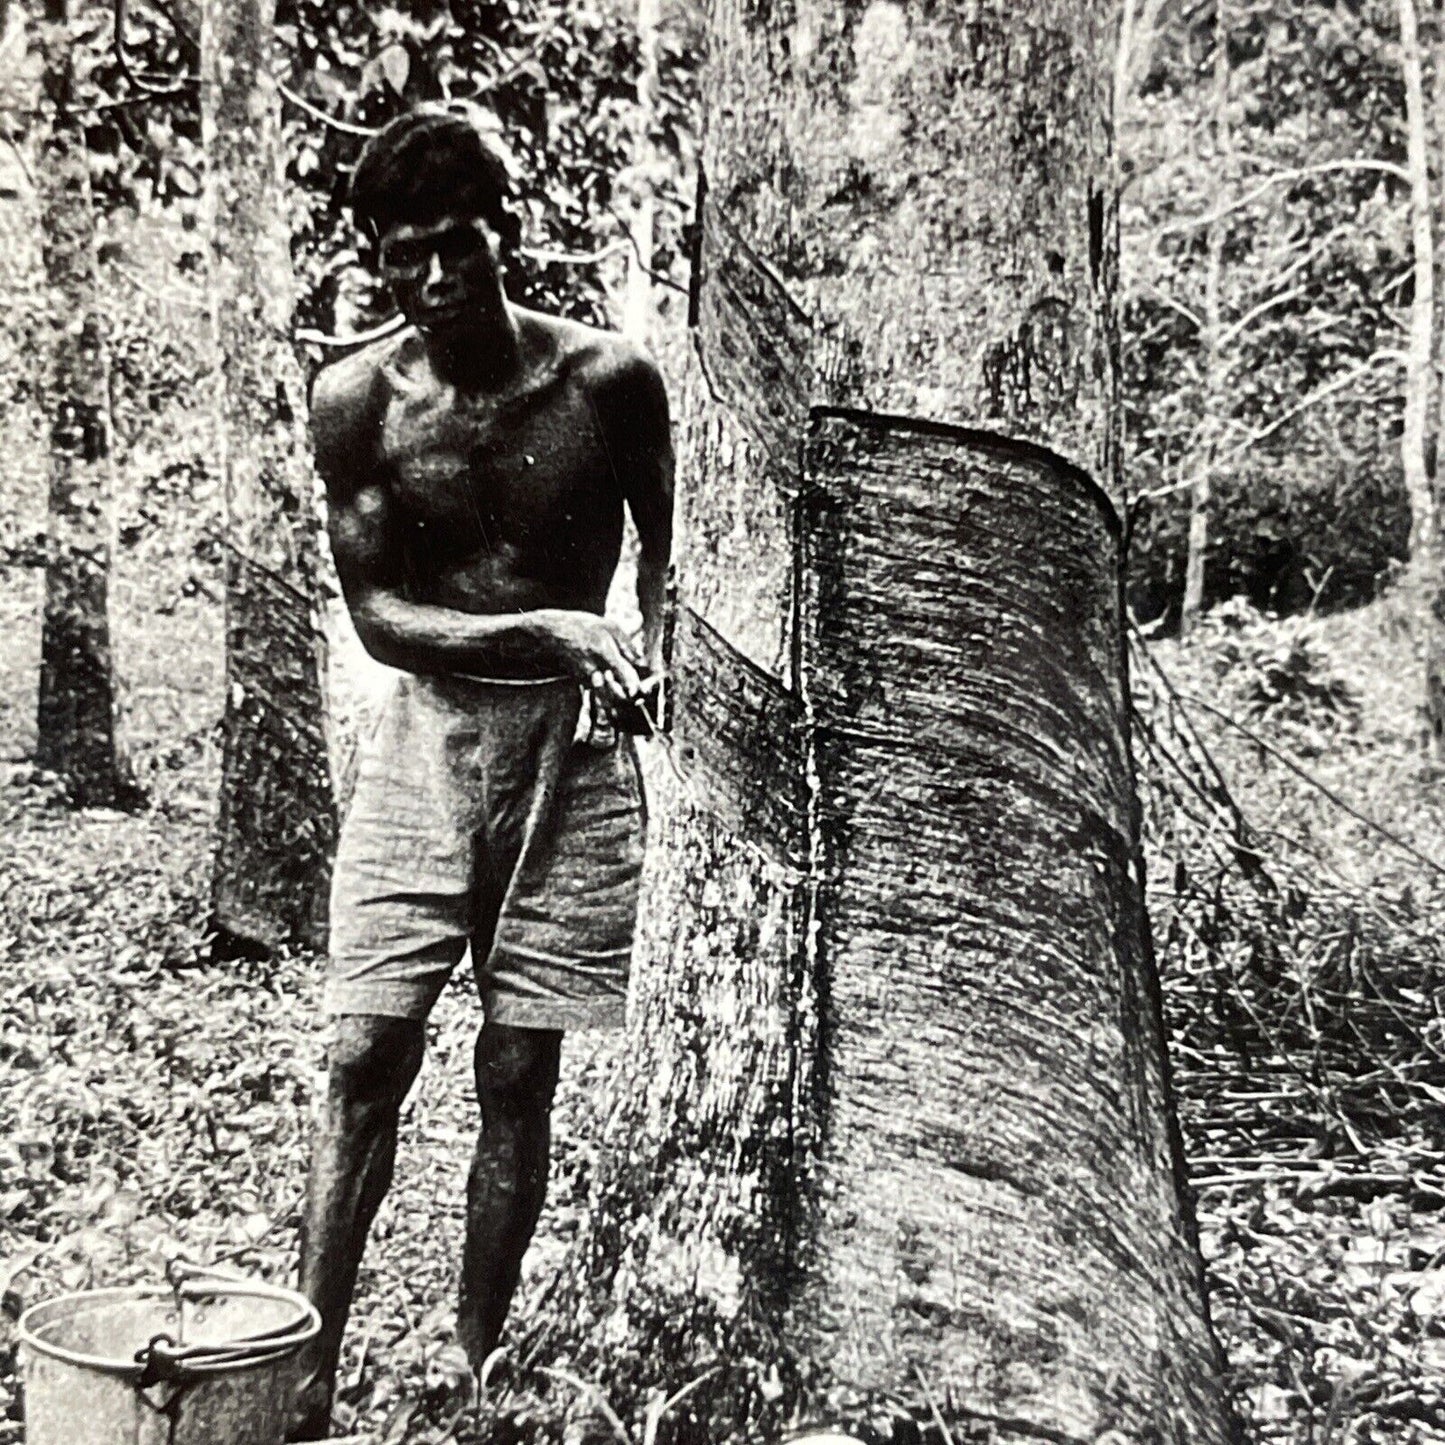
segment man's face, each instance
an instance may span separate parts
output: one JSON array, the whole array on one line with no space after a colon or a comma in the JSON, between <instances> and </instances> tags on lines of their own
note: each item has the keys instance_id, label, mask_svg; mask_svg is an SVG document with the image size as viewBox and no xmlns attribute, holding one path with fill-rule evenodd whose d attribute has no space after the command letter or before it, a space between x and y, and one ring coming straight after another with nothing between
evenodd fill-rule
<instances>
[{"instance_id":1,"label":"man's face","mask_svg":"<svg viewBox=\"0 0 1445 1445\"><path fill-rule=\"evenodd\" d=\"M499 265L500 237L486 221L476 216L446 216L429 225L394 224L378 240L379 272L406 318L424 330L448 330L475 322L481 314L493 309L501 293Z\"/></svg>"}]
</instances>

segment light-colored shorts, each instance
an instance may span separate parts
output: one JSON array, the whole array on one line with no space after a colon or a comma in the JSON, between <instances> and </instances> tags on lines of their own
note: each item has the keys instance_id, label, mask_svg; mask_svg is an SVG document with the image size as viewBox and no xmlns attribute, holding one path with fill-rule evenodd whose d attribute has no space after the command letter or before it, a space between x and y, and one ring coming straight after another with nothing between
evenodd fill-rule
<instances>
[{"instance_id":1,"label":"light-colored shorts","mask_svg":"<svg viewBox=\"0 0 1445 1445\"><path fill-rule=\"evenodd\" d=\"M572 681L508 684L466 678L403 676L387 702L360 762L355 792L340 835L332 888L330 963L324 1004L329 1012L424 1018L469 946L487 1020L522 1028L552 1029L623 1024L645 830L644 806L635 750L626 736L601 746L576 738L581 694Z\"/></svg>"}]
</instances>

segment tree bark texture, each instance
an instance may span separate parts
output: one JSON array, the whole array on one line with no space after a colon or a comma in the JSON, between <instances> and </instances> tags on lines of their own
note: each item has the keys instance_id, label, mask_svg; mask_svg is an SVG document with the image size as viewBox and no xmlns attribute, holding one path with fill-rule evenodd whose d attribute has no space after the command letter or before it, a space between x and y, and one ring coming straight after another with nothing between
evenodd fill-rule
<instances>
[{"instance_id":1,"label":"tree bark texture","mask_svg":"<svg viewBox=\"0 0 1445 1445\"><path fill-rule=\"evenodd\" d=\"M804 1416L903 1441L935 1425L994 1427L1000 1439L1223 1441L1227 1429L1170 1104L1157 986L1143 905L1125 684L1115 468L1114 223L1107 195L1115 19L1109 6L1049 0L941 5L874 0L713 0L693 331L697 363L681 412L679 587L671 642L674 775L658 766L632 1027L633 1066L606 1129L587 1248L591 1305L552 1322L625 1405L716 1368L670 1422L681 1438L761 1438Z\"/></svg>"},{"instance_id":2,"label":"tree bark texture","mask_svg":"<svg viewBox=\"0 0 1445 1445\"><path fill-rule=\"evenodd\" d=\"M202 15L202 105L209 183L213 321L220 369L218 401L226 507L226 696L219 829L213 886L214 924L223 940L270 948L287 941L322 941L336 822L324 727L322 646L318 602L319 536L315 488L305 434L303 380L290 342L293 290L274 66L272 0L211 0Z\"/></svg>"},{"instance_id":3,"label":"tree bark texture","mask_svg":"<svg viewBox=\"0 0 1445 1445\"><path fill-rule=\"evenodd\" d=\"M1229 185L1232 139L1228 108L1230 83L1229 18L1226 0L1216 0L1214 30L1214 76L1211 123L1213 145L1211 219L1208 226L1202 344L1203 355L1202 408L1198 438L1199 464L1191 484L1184 587L1180 623L1181 636L1192 631L1203 609L1214 471L1217 465L1225 402L1225 359L1221 352L1223 259L1229 221L1224 214Z\"/></svg>"},{"instance_id":4,"label":"tree bark texture","mask_svg":"<svg viewBox=\"0 0 1445 1445\"><path fill-rule=\"evenodd\" d=\"M658 110L660 0L637 0L635 24L638 48L638 70L632 158L632 187L634 198L628 220L630 248L623 304L622 333L642 345L649 345L655 318L654 283L651 271L654 255L657 170L660 162L651 134Z\"/></svg>"},{"instance_id":5,"label":"tree bark texture","mask_svg":"<svg viewBox=\"0 0 1445 1445\"><path fill-rule=\"evenodd\" d=\"M1136 88L1148 72L1164 6L1166 0L1123 0L1115 71L1114 116L1117 125Z\"/></svg>"},{"instance_id":6,"label":"tree bark texture","mask_svg":"<svg viewBox=\"0 0 1445 1445\"><path fill-rule=\"evenodd\" d=\"M117 754L116 707L108 613L112 471L109 417L109 384L103 320L98 309L94 218L84 132L73 106L72 48L67 0L43 0L34 27L43 65L44 116L38 168L44 268L49 293L41 362L43 402L49 425L48 546L37 723L36 763L62 777L77 806L115 806L131 792Z\"/></svg>"},{"instance_id":7,"label":"tree bark texture","mask_svg":"<svg viewBox=\"0 0 1445 1445\"><path fill-rule=\"evenodd\" d=\"M1433 526L1428 559L1421 565L1412 548L1411 569L1423 590L1421 617L1425 638L1425 710L1428 744L1435 759L1445 759L1445 537L1441 537L1441 450L1445 445L1445 284L1435 284L1434 264L1442 259L1432 249L1432 285L1436 303L1434 376L1437 411L1435 431L1434 465L1430 475ZM1438 167L1445 167L1445 25L1437 22L1433 100ZM1437 227L1445 235L1445 183L1437 187ZM1412 207L1415 198L1414 171L1412 163ZM1412 236L1425 234L1415 229L1412 212ZM1445 168L1436 172L1445 177Z\"/></svg>"},{"instance_id":8,"label":"tree bark texture","mask_svg":"<svg viewBox=\"0 0 1445 1445\"><path fill-rule=\"evenodd\" d=\"M1406 351L1401 446L1402 468L1411 517L1409 549L1412 563L1428 560L1435 539L1434 497L1426 455L1431 381L1434 316L1434 249L1432 235L1427 130L1422 75L1422 53L1415 0L1399 0L1400 51L1406 103L1407 169L1410 177L1413 268L1413 294Z\"/></svg>"}]
</instances>

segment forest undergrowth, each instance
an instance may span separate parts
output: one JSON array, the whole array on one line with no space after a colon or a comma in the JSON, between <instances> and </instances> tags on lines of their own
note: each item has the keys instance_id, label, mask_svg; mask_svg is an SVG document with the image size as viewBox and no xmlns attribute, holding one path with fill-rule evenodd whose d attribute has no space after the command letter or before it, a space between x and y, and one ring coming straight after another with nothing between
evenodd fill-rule
<instances>
[{"instance_id":1,"label":"forest undergrowth","mask_svg":"<svg viewBox=\"0 0 1445 1445\"><path fill-rule=\"evenodd\" d=\"M1172 1058L1217 1322L1229 1358L1231 1389L1251 1440L1300 1442L1445 1441L1445 872L1441 773L1421 748L1413 603L1399 592L1338 617L1271 621L1233 603L1216 610L1191 642L1136 643L1133 668L1140 721L1137 745L1149 848L1150 901L1173 1041ZM0 834L0 1442L21 1438L12 1324L21 1307L58 1291L160 1277L175 1257L286 1281L292 1274L309 1116L323 1061L316 957L291 953L264 964L207 961L202 930L215 756L207 721L215 679L196 675L184 729L175 713L132 719L151 803L140 815L68 812L53 783L23 760L24 724L7 719ZM477 1011L468 976L458 977L437 1009L422 1077L406 1107L396 1184L377 1221L343 1365L337 1425L374 1445L491 1438L498 1416L468 1409L452 1311L464 1181L476 1117L468 1065ZM590 1112L605 1097L612 1044L582 1035L569 1042L558 1106L554 1184L516 1307L521 1336L588 1201ZM555 1381L521 1384L554 1419L563 1404ZM504 1402L509 1436L527 1421L515 1393ZM24 631L3 627L0 652ZM30 706L12 687L6 708Z\"/></svg>"},{"instance_id":2,"label":"forest undergrowth","mask_svg":"<svg viewBox=\"0 0 1445 1445\"><path fill-rule=\"evenodd\" d=\"M1138 724L1135 735L1149 855L1150 906L1171 1037L1171 1058L1217 1324L1228 1356L1235 1399L1253 1440L1320 1442L1445 1439L1445 910L1445 828L1440 769L1423 750L1414 596L1404 587L1366 608L1334 617L1269 621L1237 601L1217 608L1190 642L1132 646Z\"/></svg>"}]
</instances>

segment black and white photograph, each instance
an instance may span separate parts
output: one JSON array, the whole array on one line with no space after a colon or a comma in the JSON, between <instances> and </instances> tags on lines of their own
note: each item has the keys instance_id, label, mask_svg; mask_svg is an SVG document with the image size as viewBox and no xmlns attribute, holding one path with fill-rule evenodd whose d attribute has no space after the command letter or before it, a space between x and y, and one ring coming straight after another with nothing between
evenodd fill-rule
<instances>
[{"instance_id":1,"label":"black and white photograph","mask_svg":"<svg viewBox=\"0 0 1445 1445\"><path fill-rule=\"evenodd\" d=\"M1445 181L1445 0L0 0L0 1445L1445 1445Z\"/></svg>"}]
</instances>

